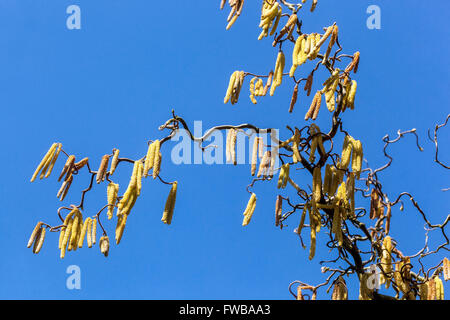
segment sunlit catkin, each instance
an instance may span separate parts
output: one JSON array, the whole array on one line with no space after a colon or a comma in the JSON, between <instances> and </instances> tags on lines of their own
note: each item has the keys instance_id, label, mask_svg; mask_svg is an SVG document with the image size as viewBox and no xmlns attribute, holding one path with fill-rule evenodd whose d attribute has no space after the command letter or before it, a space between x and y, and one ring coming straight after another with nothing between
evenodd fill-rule
<instances>
[{"instance_id":1,"label":"sunlit catkin","mask_svg":"<svg viewBox=\"0 0 450 320\"><path fill-rule=\"evenodd\" d=\"M235 80L238 74L238 71L234 71L230 77L229 83L228 86L224 100L225 105L229 100L230 100Z\"/></svg>"},{"instance_id":2,"label":"sunlit catkin","mask_svg":"<svg viewBox=\"0 0 450 320\"><path fill-rule=\"evenodd\" d=\"M322 181L320 167L315 167L313 171L313 183L312 181L313 197L314 201L317 203L320 201L321 197Z\"/></svg>"},{"instance_id":3,"label":"sunlit catkin","mask_svg":"<svg viewBox=\"0 0 450 320\"><path fill-rule=\"evenodd\" d=\"M270 96L273 96L274 93L276 88L281 85L282 81L283 73L285 65L285 57L283 52L281 51L280 50L277 56L275 67L274 80L272 85L270 89Z\"/></svg>"},{"instance_id":4,"label":"sunlit catkin","mask_svg":"<svg viewBox=\"0 0 450 320\"><path fill-rule=\"evenodd\" d=\"M108 219L111 219L113 215L113 211L116 203L118 194L119 186L118 184L111 182L110 182L107 188L107 195L108 209L107 213Z\"/></svg>"},{"instance_id":5,"label":"sunlit catkin","mask_svg":"<svg viewBox=\"0 0 450 320\"><path fill-rule=\"evenodd\" d=\"M159 152L159 146L158 148L158 152L156 152L156 147L155 150L155 157L153 171L153 179L157 179L155 178L159 176L161 166L162 156L161 152Z\"/></svg>"},{"instance_id":6,"label":"sunlit catkin","mask_svg":"<svg viewBox=\"0 0 450 320\"><path fill-rule=\"evenodd\" d=\"M86 218L82 226L79 238L78 239L78 247L81 248L83 247L84 239L85 238L88 226L91 222L91 218L89 217L87 218Z\"/></svg>"},{"instance_id":7,"label":"sunlit catkin","mask_svg":"<svg viewBox=\"0 0 450 320\"><path fill-rule=\"evenodd\" d=\"M71 219L73 218L69 219L67 226L64 232L64 236L61 244L61 248L60 258L62 259L65 257L66 249L67 244L69 240L69 236L70 236L72 231L73 219Z\"/></svg>"},{"instance_id":8,"label":"sunlit catkin","mask_svg":"<svg viewBox=\"0 0 450 320\"><path fill-rule=\"evenodd\" d=\"M101 253L104 254L105 257L107 257L109 252L109 240L108 236L102 236L99 241L99 245Z\"/></svg>"},{"instance_id":9,"label":"sunlit catkin","mask_svg":"<svg viewBox=\"0 0 450 320\"><path fill-rule=\"evenodd\" d=\"M243 223L242 221L242 226L247 226L249 223L251 219L254 212L256 206L256 202L257 198L255 193L252 193L247 205L247 206L243 214L244 216Z\"/></svg>"},{"instance_id":10,"label":"sunlit catkin","mask_svg":"<svg viewBox=\"0 0 450 320\"><path fill-rule=\"evenodd\" d=\"M38 222L33 230L31 235L27 244L27 248L30 248L33 243L37 237L38 232L41 228L43 224L42 222Z\"/></svg>"},{"instance_id":11,"label":"sunlit catkin","mask_svg":"<svg viewBox=\"0 0 450 320\"><path fill-rule=\"evenodd\" d=\"M149 170L153 168L154 164L155 156L155 150L156 144L157 143L153 142L148 146L148 149L144 164L144 170L143 174L145 178L146 176L147 178Z\"/></svg>"},{"instance_id":12,"label":"sunlit catkin","mask_svg":"<svg viewBox=\"0 0 450 320\"><path fill-rule=\"evenodd\" d=\"M113 156L110 167L109 173L110 177L115 171L118 163L119 157L119 149L113 149Z\"/></svg>"},{"instance_id":13,"label":"sunlit catkin","mask_svg":"<svg viewBox=\"0 0 450 320\"><path fill-rule=\"evenodd\" d=\"M443 272L444 280L447 281L450 279L450 261L445 257L443 260Z\"/></svg>"},{"instance_id":14,"label":"sunlit catkin","mask_svg":"<svg viewBox=\"0 0 450 320\"><path fill-rule=\"evenodd\" d=\"M92 244L96 244L96 238L97 222L97 218L94 218L92 221L92 235L91 240L92 238Z\"/></svg>"},{"instance_id":15,"label":"sunlit catkin","mask_svg":"<svg viewBox=\"0 0 450 320\"><path fill-rule=\"evenodd\" d=\"M254 176L256 171L257 162L258 154L258 137L255 137L255 138L253 142L252 152L251 165L251 175Z\"/></svg>"},{"instance_id":16,"label":"sunlit catkin","mask_svg":"<svg viewBox=\"0 0 450 320\"><path fill-rule=\"evenodd\" d=\"M118 216L116 228L115 235L116 244L119 244L122 238L126 223L128 215L124 214L121 214Z\"/></svg>"},{"instance_id":17,"label":"sunlit catkin","mask_svg":"<svg viewBox=\"0 0 450 320\"><path fill-rule=\"evenodd\" d=\"M282 199L281 195L278 195L276 199L275 210L275 226L279 226L281 217L282 215L282 203L283 199Z\"/></svg>"},{"instance_id":18,"label":"sunlit catkin","mask_svg":"<svg viewBox=\"0 0 450 320\"><path fill-rule=\"evenodd\" d=\"M235 165L237 165L236 152L237 131L237 130L233 128L231 129L230 130L230 145L229 149L230 155L230 161Z\"/></svg>"},{"instance_id":19,"label":"sunlit catkin","mask_svg":"<svg viewBox=\"0 0 450 320\"><path fill-rule=\"evenodd\" d=\"M62 148L62 144L60 143L58 143L57 148L54 153L50 164L48 168L43 170L43 174L45 170L46 171L45 176L45 178L48 178L50 175L52 171L58 157Z\"/></svg>"},{"instance_id":20,"label":"sunlit catkin","mask_svg":"<svg viewBox=\"0 0 450 320\"><path fill-rule=\"evenodd\" d=\"M296 102L297 102L298 90L298 83L297 83L294 88L293 93L291 99L289 110L289 113L292 113L293 110Z\"/></svg>"},{"instance_id":21,"label":"sunlit catkin","mask_svg":"<svg viewBox=\"0 0 450 320\"><path fill-rule=\"evenodd\" d=\"M434 280L435 280L436 292L436 300L444 300L444 288L442 280L438 277L440 276L436 276Z\"/></svg>"},{"instance_id":22,"label":"sunlit catkin","mask_svg":"<svg viewBox=\"0 0 450 320\"><path fill-rule=\"evenodd\" d=\"M271 151L267 150L269 151L266 151L260 163L260 165L257 173L257 177L260 178L261 176L264 178L266 177L268 168L269 168L271 155Z\"/></svg>"},{"instance_id":23,"label":"sunlit catkin","mask_svg":"<svg viewBox=\"0 0 450 320\"><path fill-rule=\"evenodd\" d=\"M110 155L104 155L102 158L99 168L97 172L96 180L97 184L105 180L107 172L108 165L109 161Z\"/></svg>"},{"instance_id":24,"label":"sunlit catkin","mask_svg":"<svg viewBox=\"0 0 450 320\"><path fill-rule=\"evenodd\" d=\"M40 251L43 245L45 238L46 232L46 228L40 228L38 233L39 233L37 237L36 238L35 244L33 248L33 253L38 254Z\"/></svg>"},{"instance_id":25,"label":"sunlit catkin","mask_svg":"<svg viewBox=\"0 0 450 320\"><path fill-rule=\"evenodd\" d=\"M37 167L30 181L32 182L34 181L41 170L42 169L53 154L56 149L57 145L57 143L53 143L50 148L44 156L43 158Z\"/></svg>"},{"instance_id":26,"label":"sunlit catkin","mask_svg":"<svg viewBox=\"0 0 450 320\"><path fill-rule=\"evenodd\" d=\"M167 198L161 221L166 224L170 225L172 220L176 199L177 189L177 181L175 181L172 185L171 189Z\"/></svg>"},{"instance_id":27,"label":"sunlit catkin","mask_svg":"<svg viewBox=\"0 0 450 320\"><path fill-rule=\"evenodd\" d=\"M347 103L349 107L353 110L354 109L355 95L356 97L357 84L356 80L352 80L352 82L349 93L347 100Z\"/></svg>"},{"instance_id":28,"label":"sunlit catkin","mask_svg":"<svg viewBox=\"0 0 450 320\"><path fill-rule=\"evenodd\" d=\"M80 219L82 219L81 214L77 209L73 219L72 230L72 235L70 239L70 246L71 248L78 247L77 238L77 237L79 230Z\"/></svg>"}]
</instances>

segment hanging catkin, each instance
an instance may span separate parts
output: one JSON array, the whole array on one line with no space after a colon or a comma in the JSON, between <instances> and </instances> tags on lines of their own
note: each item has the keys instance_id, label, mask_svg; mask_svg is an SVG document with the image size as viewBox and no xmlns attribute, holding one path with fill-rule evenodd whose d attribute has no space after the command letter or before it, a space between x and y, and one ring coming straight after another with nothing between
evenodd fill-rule
<instances>
[{"instance_id":1,"label":"hanging catkin","mask_svg":"<svg viewBox=\"0 0 450 320\"><path fill-rule=\"evenodd\" d=\"M313 171L313 181L312 185L313 191L313 199L316 203L320 202L321 196L322 183L321 172L320 167L315 167Z\"/></svg>"},{"instance_id":2,"label":"hanging catkin","mask_svg":"<svg viewBox=\"0 0 450 320\"><path fill-rule=\"evenodd\" d=\"M44 156L43 158L37 167L30 181L32 182L34 181L41 170L46 164L53 155L57 147L57 143L53 143L50 148Z\"/></svg>"},{"instance_id":3,"label":"hanging catkin","mask_svg":"<svg viewBox=\"0 0 450 320\"><path fill-rule=\"evenodd\" d=\"M255 137L253 144L252 151L251 170L251 175L254 176L256 171L257 162L258 154L258 145L259 137Z\"/></svg>"},{"instance_id":4,"label":"hanging catkin","mask_svg":"<svg viewBox=\"0 0 450 320\"><path fill-rule=\"evenodd\" d=\"M118 163L119 157L119 149L113 149L113 157L112 159L110 168L109 173L110 177L115 171Z\"/></svg>"},{"instance_id":5,"label":"hanging catkin","mask_svg":"<svg viewBox=\"0 0 450 320\"><path fill-rule=\"evenodd\" d=\"M275 226L279 226L281 217L282 215L282 200L283 202L281 195L278 195L276 200L275 209Z\"/></svg>"},{"instance_id":6,"label":"hanging catkin","mask_svg":"<svg viewBox=\"0 0 450 320\"><path fill-rule=\"evenodd\" d=\"M111 219L113 215L113 212L117 199L119 187L119 185L112 182L111 181L107 188L107 193L108 209L107 213L108 219Z\"/></svg>"},{"instance_id":7,"label":"hanging catkin","mask_svg":"<svg viewBox=\"0 0 450 320\"><path fill-rule=\"evenodd\" d=\"M97 172L96 180L97 184L105 180L106 175L109 161L110 155L104 155L102 158L99 168Z\"/></svg>"},{"instance_id":8,"label":"hanging catkin","mask_svg":"<svg viewBox=\"0 0 450 320\"><path fill-rule=\"evenodd\" d=\"M160 142L159 140L155 140L154 154L153 167L153 179L157 179L155 178L159 175L162 157L160 150Z\"/></svg>"},{"instance_id":9,"label":"hanging catkin","mask_svg":"<svg viewBox=\"0 0 450 320\"><path fill-rule=\"evenodd\" d=\"M256 199L257 201L256 194L254 193L252 193L246 208L243 214L244 216L243 223L242 221L242 226L247 226L249 223L251 219L255 209L256 205Z\"/></svg>"},{"instance_id":10,"label":"hanging catkin","mask_svg":"<svg viewBox=\"0 0 450 320\"><path fill-rule=\"evenodd\" d=\"M176 199L177 187L177 181L175 181L172 185L172 187L169 193L169 195L166 201L162 219L160 220L162 221L166 224L170 225L172 220Z\"/></svg>"},{"instance_id":11,"label":"hanging catkin","mask_svg":"<svg viewBox=\"0 0 450 320\"><path fill-rule=\"evenodd\" d=\"M294 88L293 93L291 99L289 110L289 113L292 113L293 110L296 102L297 102L298 90L298 83L297 83Z\"/></svg>"}]
</instances>

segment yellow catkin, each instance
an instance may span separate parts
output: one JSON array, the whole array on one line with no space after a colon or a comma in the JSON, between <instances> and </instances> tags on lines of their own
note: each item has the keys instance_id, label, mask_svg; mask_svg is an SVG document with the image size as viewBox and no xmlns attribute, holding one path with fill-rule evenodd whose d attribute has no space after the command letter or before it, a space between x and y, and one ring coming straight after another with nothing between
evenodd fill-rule
<instances>
[{"instance_id":1,"label":"yellow catkin","mask_svg":"<svg viewBox=\"0 0 450 320\"><path fill-rule=\"evenodd\" d=\"M320 167L315 167L313 171L313 181L312 185L313 193L313 198L316 203L317 203L320 201L321 197L322 181Z\"/></svg>"},{"instance_id":2,"label":"yellow catkin","mask_svg":"<svg viewBox=\"0 0 450 320\"><path fill-rule=\"evenodd\" d=\"M77 211L74 216L72 228L72 234L70 240L70 245L72 249L78 245L77 240L77 236L79 229L80 218L82 220L81 214L77 209Z\"/></svg>"},{"instance_id":3,"label":"yellow catkin","mask_svg":"<svg viewBox=\"0 0 450 320\"><path fill-rule=\"evenodd\" d=\"M435 277L436 291L436 299L439 300L444 300L444 288L442 280L437 276Z\"/></svg>"},{"instance_id":4,"label":"yellow catkin","mask_svg":"<svg viewBox=\"0 0 450 320\"><path fill-rule=\"evenodd\" d=\"M157 179L155 178L159 175L162 157L162 155L160 151L160 144L159 140L156 140L155 143L155 152L153 170L153 179Z\"/></svg>"},{"instance_id":5,"label":"yellow catkin","mask_svg":"<svg viewBox=\"0 0 450 320\"><path fill-rule=\"evenodd\" d=\"M154 159L154 151L155 145L154 143L150 143L148 146L147 152L144 163L143 176L146 177L148 176L148 173L151 168L152 168Z\"/></svg>"},{"instance_id":6,"label":"yellow catkin","mask_svg":"<svg viewBox=\"0 0 450 320\"><path fill-rule=\"evenodd\" d=\"M259 78L255 77L251 79L250 84L250 98L253 104L256 104L257 102L255 98L254 99L255 93L256 92L258 88L257 86L255 91L255 81Z\"/></svg>"},{"instance_id":7,"label":"yellow catkin","mask_svg":"<svg viewBox=\"0 0 450 320\"><path fill-rule=\"evenodd\" d=\"M97 172L96 180L97 184L105 180L108 166L110 155L104 155L102 158L99 168Z\"/></svg>"},{"instance_id":8,"label":"yellow catkin","mask_svg":"<svg viewBox=\"0 0 450 320\"><path fill-rule=\"evenodd\" d=\"M177 189L177 181L175 181L172 185L172 187L167 198L161 221L166 224L170 225L172 220L176 199Z\"/></svg>"},{"instance_id":9,"label":"yellow catkin","mask_svg":"<svg viewBox=\"0 0 450 320\"><path fill-rule=\"evenodd\" d=\"M311 236L311 242L310 247L309 260L311 260L313 259L315 255L316 243L316 231L315 227L311 227L311 232L310 230Z\"/></svg>"},{"instance_id":10,"label":"yellow catkin","mask_svg":"<svg viewBox=\"0 0 450 320\"><path fill-rule=\"evenodd\" d=\"M60 258L62 259L65 257L66 249L67 244L69 240L69 236L70 236L72 231L73 219L71 218L68 222L67 227L65 230L63 239L61 244L61 248Z\"/></svg>"},{"instance_id":11,"label":"yellow catkin","mask_svg":"<svg viewBox=\"0 0 450 320\"><path fill-rule=\"evenodd\" d=\"M30 248L33 243L37 237L38 232L41 228L43 224L42 222L38 222L33 230L31 235L27 244L27 248Z\"/></svg>"},{"instance_id":12,"label":"yellow catkin","mask_svg":"<svg viewBox=\"0 0 450 320\"><path fill-rule=\"evenodd\" d=\"M82 226L80 235L78 239L78 247L81 248L82 248L84 242L84 238L85 238L88 226L91 222L91 218L89 217L87 218L86 218Z\"/></svg>"},{"instance_id":13,"label":"yellow catkin","mask_svg":"<svg viewBox=\"0 0 450 320\"><path fill-rule=\"evenodd\" d=\"M359 178L362 167L363 150L361 141L359 140L353 140L352 143L353 148L352 161L352 170L356 175L357 178Z\"/></svg>"},{"instance_id":14,"label":"yellow catkin","mask_svg":"<svg viewBox=\"0 0 450 320\"><path fill-rule=\"evenodd\" d=\"M234 24L238 17L237 13L236 15L233 16L226 27L226 30L229 30L233 24Z\"/></svg>"},{"instance_id":15,"label":"yellow catkin","mask_svg":"<svg viewBox=\"0 0 450 320\"><path fill-rule=\"evenodd\" d=\"M294 48L292 54L292 66L290 70L289 75L291 77L293 77L296 70L298 66L298 61L297 61L300 50L302 50L302 42L305 36L306 35L302 35L298 37L295 43Z\"/></svg>"},{"instance_id":16,"label":"yellow catkin","mask_svg":"<svg viewBox=\"0 0 450 320\"><path fill-rule=\"evenodd\" d=\"M450 279L450 261L445 257L443 261L443 272L444 280L447 281Z\"/></svg>"},{"instance_id":17,"label":"yellow catkin","mask_svg":"<svg viewBox=\"0 0 450 320\"><path fill-rule=\"evenodd\" d=\"M60 234L58 248L61 249L62 243L64 238L66 227L63 227L66 226L68 226L68 224L70 220L76 212L78 210L75 208L76 209L72 209L71 212L68 213L64 220L63 224L64 226L60 229Z\"/></svg>"},{"instance_id":18,"label":"yellow catkin","mask_svg":"<svg viewBox=\"0 0 450 320\"><path fill-rule=\"evenodd\" d=\"M275 210L275 226L279 226L281 217L282 215L282 200L283 202L281 195L278 195L276 199Z\"/></svg>"},{"instance_id":19,"label":"yellow catkin","mask_svg":"<svg viewBox=\"0 0 450 320\"><path fill-rule=\"evenodd\" d=\"M137 198L137 184L136 179L138 166L139 165L135 164L132 175L130 179L130 181L126 191L121 200L119 201L118 206L118 213L129 214L129 213L135 202Z\"/></svg>"},{"instance_id":20,"label":"yellow catkin","mask_svg":"<svg viewBox=\"0 0 450 320\"><path fill-rule=\"evenodd\" d=\"M102 236L100 239L99 244L100 250L102 254L104 254L105 257L107 257L109 252L109 240L108 236Z\"/></svg>"},{"instance_id":21,"label":"yellow catkin","mask_svg":"<svg viewBox=\"0 0 450 320\"><path fill-rule=\"evenodd\" d=\"M331 186L333 175L331 168L331 165L327 164L325 168L325 174L322 189L324 194L329 194L331 189Z\"/></svg>"},{"instance_id":22,"label":"yellow catkin","mask_svg":"<svg viewBox=\"0 0 450 320\"><path fill-rule=\"evenodd\" d=\"M88 248L91 248L92 246L92 226L93 222L92 219L89 218L89 223L87 225L87 233L86 237Z\"/></svg>"},{"instance_id":23,"label":"yellow catkin","mask_svg":"<svg viewBox=\"0 0 450 320\"><path fill-rule=\"evenodd\" d=\"M94 218L92 221L92 244L96 244L96 238L97 222L97 218Z\"/></svg>"},{"instance_id":24,"label":"yellow catkin","mask_svg":"<svg viewBox=\"0 0 450 320\"><path fill-rule=\"evenodd\" d=\"M46 232L46 228L41 228L39 233L39 237L36 238L35 245L33 249L33 253L38 254L40 251L43 245L45 238Z\"/></svg>"},{"instance_id":25,"label":"yellow catkin","mask_svg":"<svg viewBox=\"0 0 450 320\"><path fill-rule=\"evenodd\" d=\"M351 156L353 145L352 141L354 141L352 137L348 135L346 135L344 139L341 157L341 159L339 163L339 168L342 169L347 169L350 163Z\"/></svg>"},{"instance_id":26,"label":"yellow catkin","mask_svg":"<svg viewBox=\"0 0 450 320\"><path fill-rule=\"evenodd\" d=\"M274 81L270 89L270 96L273 96L276 87L280 86L282 82L283 72L285 64L285 57L283 52L279 51L276 62L275 66Z\"/></svg>"},{"instance_id":27,"label":"yellow catkin","mask_svg":"<svg viewBox=\"0 0 450 320\"><path fill-rule=\"evenodd\" d=\"M286 166L287 165L283 164L280 169L279 174L279 176L277 184L277 188L280 189L283 185L283 183L285 179L286 169L285 170Z\"/></svg>"},{"instance_id":28,"label":"yellow catkin","mask_svg":"<svg viewBox=\"0 0 450 320\"><path fill-rule=\"evenodd\" d=\"M296 300L304 300L304 298L302 292L302 288L303 287L299 286L297 288L297 293Z\"/></svg>"},{"instance_id":29,"label":"yellow catkin","mask_svg":"<svg viewBox=\"0 0 450 320\"><path fill-rule=\"evenodd\" d=\"M226 144L226 163L229 163L231 160L230 143L232 132L232 131L230 128L227 133Z\"/></svg>"},{"instance_id":30,"label":"yellow catkin","mask_svg":"<svg viewBox=\"0 0 450 320\"><path fill-rule=\"evenodd\" d=\"M52 171L58 157L62 148L62 144L60 143L59 142L56 150L53 155L52 161L51 161L50 165L46 171L45 178L48 178L50 175ZM44 173L44 170L43 171Z\"/></svg>"},{"instance_id":31,"label":"yellow catkin","mask_svg":"<svg viewBox=\"0 0 450 320\"><path fill-rule=\"evenodd\" d=\"M44 167L48 160L53 154L57 146L57 143L53 143L50 148L45 155L37 167L30 181L33 182L36 178L42 168Z\"/></svg>"},{"instance_id":32,"label":"yellow catkin","mask_svg":"<svg viewBox=\"0 0 450 320\"><path fill-rule=\"evenodd\" d=\"M153 142L149 145L145 161L144 166L144 170L143 174L145 178L146 176L147 178L149 170L153 168L154 167L155 157L156 144L157 143Z\"/></svg>"},{"instance_id":33,"label":"yellow catkin","mask_svg":"<svg viewBox=\"0 0 450 320\"><path fill-rule=\"evenodd\" d=\"M224 100L225 105L229 100L230 100L233 89L234 83L236 78L238 74L238 71L234 71L230 77L229 83Z\"/></svg>"},{"instance_id":34,"label":"yellow catkin","mask_svg":"<svg viewBox=\"0 0 450 320\"><path fill-rule=\"evenodd\" d=\"M298 83L297 83L294 88L293 93L291 99L290 106L288 112L291 113L292 113L296 102L297 102L298 92Z\"/></svg>"},{"instance_id":35,"label":"yellow catkin","mask_svg":"<svg viewBox=\"0 0 450 320\"><path fill-rule=\"evenodd\" d=\"M107 188L107 193L108 209L107 213L108 219L111 219L113 215L113 212L117 199L119 187L119 185L112 182L111 181Z\"/></svg>"},{"instance_id":36,"label":"yellow catkin","mask_svg":"<svg viewBox=\"0 0 450 320\"><path fill-rule=\"evenodd\" d=\"M343 241L341 225L341 214L340 209L338 205L336 205L334 209L334 212L332 226L332 231L335 235L338 242L339 246L342 246Z\"/></svg>"},{"instance_id":37,"label":"yellow catkin","mask_svg":"<svg viewBox=\"0 0 450 320\"><path fill-rule=\"evenodd\" d=\"M386 274L388 274L393 271L392 264L392 260L391 256L392 250L392 241L390 236L386 236L383 240L382 249L381 262L381 266L383 270ZM386 284L386 288L389 288L390 282L390 278L387 277L382 273L380 277L380 282L381 284L385 283Z\"/></svg>"},{"instance_id":38,"label":"yellow catkin","mask_svg":"<svg viewBox=\"0 0 450 320\"><path fill-rule=\"evenodd\" d=\"M124 214L120 214L117 221L116 232L115 234L116 244L119 244L122 238L126 223L128 215Z\"/></svg>"},{"instance_id":39,"label":"yellow catkin","mask_svg":"<svg viewBox=\"0 0 450 320\"><path fill-rule=\"evenodd\" d=\"M300 48L300 51L298 52L297 59L297 65L300 66L304 64L307 60L307 55L304 50L307 44L307 35L303 36L305 37L302 37Z\"/></svg>"},{"instance_id":40,"label":"yellow catkin","mask_svg":"<svg viewBox=\"0 0 450 320\"><path fill-rule=\"evenodd\" d=\"M347 103L352 110L354 109L354 104L357 87L357 83L356 80L353 80L350 89L349 94L347 99Z\"/></svg>"},{"instance_id":41,"label":"yellow catkin","mask_svg":"<svg viewBox=\"0 0 450 320\"><path fill-rule=\"evenodd\" d=\"M301 137L300 135L300 131L296 127L292 143L292 147L293 155L292 154L293 159L293 163L296 163L301 161L301 157L299 151L299 146Z\"/></svg>"},{"instance_id":42,"label":"yellow catkin","mask_svg":"<svg viewBox=\"0 0 450 320\"><path fill-rule=\"evenodd\" d=\"M307 211L309 204L305 204L303 208L302 213L300 220L299 225L297 229L297 234L300 235L303 228L306 216Z\"/></svg>"},{"instance_id":43,"label":"yellow catkin","mask_svg":"<svg viewBox=\"0 0 450 320\"><path fill-rule=\"evenodd\" d=\"M62 201L63 201L68 192L68 191L70 188L71 184L73 180L73 176L71 176L65 181L64 181L60 189L57 194L57 197L59 197L61 202Z\"/></svg>"},{"instance_id":44,"label":"yellow catkin","mask_svg":"<svg viewBox=\"0 0 450 320\"><path fill-rule=\"evenodd\" d=\"M318 1L319 0L313 0L311 6L310 10L312 13L315 9L317 5Z\"/></svg>"},{"instance_id":45,"label":"yellow catkin","mask_svg":"<svg viewBox=\"0 0 450 320\"><path fill-rule=\"evenodd\" d=\"M327 62L332 49L337 40L338 34L338 27L339 26L335 25L333 27L331 36L330 41L325 54L324 55L322 62L322 64L325 64Z\"/></svg>"},{"instance_id":46,"label":"yellow catkin","mask_svg":"<svg viewBox=\"0 0 450 320\"><path fill-rule=\"evenodd\" d=\"M258 137L255 137L253 144L252 151L251 169L251 175L254 176L256 171L258 152Z\"/></svg>"},{"instance_id":47,"label":"yellow catkin","mask_svg":"<svg viewBox=\"0 0 450 320\"><path fill-rule=\"evenodd\" d=\"M52 153L47 159L41 171L41 173L39 177L39 179L43 179L50 165L55 154L56 149L54 149Z\"/></svg>"},{"instance_id":48,"label":"yellow catkin","mask_svg":"<svg viewBox=\"0 0 450 320\"><path fill-rule=\"evenodd\" d=\"M275 19L275 21L274 21L272 29L269 35L272 36L275 32L279 23L282 13L282 11L281 7L278 7L277 13Z\"/></svg>"},{"instance_id":49,"label":"yellow catkin","mask_svg":"<svg viewBox=\"0 0 450 320\"><path fill-rule=\"evenodd\" d=\"M282 187L283 189L286 188L288 180L289 181L290 181L290 177L289 179L290 173L290 165L291 164L287 163L285 165L285 173L283 179Z\"/></svg>"},{"instance_id":50,"label":"yellow catkin","mask_svg":"<svg viewBox=\"0 0 450 320\"><path fill-rule=\"evenodd\" d=\"M229 131L231 131L230 135L230 161L235 165L237 165L236 152L237 131L233 128Z\"/></svg>"},{"instance_id":51,"label":"yellow catkin","mask_svg":"<svg viewBox=\"0 0 450 320\"><path fill-rule=\"evenodd\" d=\"M137 182L137 195L140 195L141 190L142 186L143 167L142 161L138 160L137 163L136 184Z\"/></svg>"},{"instance_id":52,"label":"yellow catkin","mask_svg":"<svg viewBox=\"0 0 450 320\"><path fill-rule=\"evenodd\" d=\"M260 163L260 165L257 173L257 177L260 178L261 176L264 178L266 177L268 172L267 173L270 163L271 155L271 151L266 151Z\"/></svg>"},{"instance_id":53,"label":"yellow catkin","mask_svg":"<svg viewBox=\"0 0 450 320\"><path fill-rule=\"evenodd\" d=\"M110 176L114 173L118 163L119 155L120 152L119 149L114 149L113 152L113 159L112 159L110 168L109 173Z\"/></svg>"},{"instance_id":54,"label":"yellow catkin","mask_svg":"<svg viewBox=\"0 0 450 320\"><path fill-rule=\"evenodd\" d=\"M243 223L242 221L242 226L247 226L249 223L251 219L254 212L256 206L256 202L257 198L255 193L252 193L247 205L247 206L243 214L244 216Z\"/></svg>"},{"instance_id":55,"label":"yellow catkin","mask_svg":"<svg viewBox=\"0 0 450 320\"><path fill-rule=\"evenodd\" d=\"M347 179L346 186L347 192L347 196L350 201L350 212L351 216L355 216L355 177L354 173L350 173Z\"/></svg>"},{"instance_id":56,"label":"yellow catkin","mask_svg":"<svg viewBox=\"0 0 450 320\"><path fill-rule=\"evenodd\" d=\"M72 173L72 169L74 165L75 161L75 157L74 155L70 155L67 159L67 160L58 179L59 182L65 174L66 175L64 179L66 181L68 180Z\"/></svg>"},{"instance_id":57,"label":"yellow catkin","mask_svg":"<svg viewBox=\"0 0 450 320\"><path fill-rule=\"evenodd\" d=\"M428 296L428 282L426 282L419 285L419 292L420 300L427 300Z\"/></svg>"}]
</instances>

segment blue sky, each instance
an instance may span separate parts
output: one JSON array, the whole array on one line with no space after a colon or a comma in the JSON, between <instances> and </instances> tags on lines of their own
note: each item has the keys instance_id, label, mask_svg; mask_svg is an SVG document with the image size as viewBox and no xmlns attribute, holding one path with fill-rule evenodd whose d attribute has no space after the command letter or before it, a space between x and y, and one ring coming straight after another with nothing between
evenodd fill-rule
<instances>
[{"instance_id":1,"label":"blue sky","mask_svg":"<svg viewBox=\"0 0 450 320\"><path fill-rule=\"evenodd\" d=\"M0 265L0 299L289 299L288 284L295 279L315 284L324 281L318 262L329 257L324 245L325 234L319 234L317 254L311 263L292 230L300 218L295 216L282 232L273 226L276 183L258 184L253 190L258 196L257 208L249 227L241 227L242 213L248 200L245 186L251 182L248 165L175 165L169 162L170 142L163 146L162 176L168 180L178 180L178 195L172 226L163 225L160 220L169 187L153 180L144 182L142 195L129 218L122 243L112 247L106 260L96 248L79 250L60 261L57 246L58 233L48 235L41 254L35 256L25 245L37 220L58 224L56 210L61 204L55 196L59 186L56 177L63 164L61 158L51 178L31 184L29 180L37 164L52 142L62 142L65 150L80 159L87 156L96 167L101 157L115 147L131 159L141 157L146 151L146 140L164 137L156 128L168 119L172 108L192 126L195 120L202 120L204 130L212 125L250 123L263 127L304 126L303 116L310 101L302 92L293 115L287 113L292 86L287 80L272 97L260 99L257 105L250 103L245 89L237 105L222 104L230 73L239 69L261 74L274 67L276 52L269 39L257 41L261 1L246 1L242 15L229 31L225 31L227 11L219 11L219 1L173 1L168 5L160 1L96 1L2 0L0 5L0 104L4 111L0 120L0 131L2 135L0 240L2 253ZM449 212L448 194L440 190L448 187L448 172L433 162L434 146L426 138L426 130L443 121L449 112L448 103L449 78L447 58L449 54L448 1L399 1L376 0L342 1L320 0L315 13L301 12L305 32L316 32L336 21L345 53L361 52L360 68L355 78L359 83L355 110L344 113L345 129L363 142L364 156L374 168L384 164L382 137L387 134L394 138L398 129L417 128L424 151L418 152L412 136L391 147L395 159L391 168L379 176L391 198L403 191L411 192L433 222L440 222ZM407 203L403 212L393 210L392 235L401 242L400 249L406 254L416 253L424 243L423 224L417 212ZM93 215L104 203L106 185L100 185L87 195L84 215ZM82 30L68 30L66 8L72 4L81 6ZM368 30L366 8L373 4L381 6L381 30ZM71 265L81 266L81 290L68 290L66 268ZM88 184L88 176L82 173L76 179L63 205L79 201L79 191ZM440 132L441 160L450 162L448 128ZM132 167L122 167L116 177L121 186L126 185ZM327 129L330 115L323 106L317 124ZM311 181L304 173L297 173L297 181L306 185ZM358 291L350 280L350 298L357 298ZM435 245L442 240L437 231L430 243ZM106 223L107 229L113 236L115 223ZM433 266L444 255L426 260Z\"/></svg>"}]
</instances>

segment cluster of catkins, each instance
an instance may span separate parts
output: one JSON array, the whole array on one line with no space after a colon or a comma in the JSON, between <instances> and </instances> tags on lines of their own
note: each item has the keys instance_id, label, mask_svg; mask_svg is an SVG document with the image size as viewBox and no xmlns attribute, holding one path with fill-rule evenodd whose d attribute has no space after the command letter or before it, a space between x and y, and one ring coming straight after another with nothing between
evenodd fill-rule
<instances>
[{"instance_id":1,"label":"cluster of catkins","mask_svg":"<svg viewBox=\"0 0 450 320\"><path fill-rule=\"evenodd\" d=\"M156 140L149 144L146 156L142 159L134 161L133 171L127 188L123 195L119 198L119 184L112 182L111 177L115 171L117 166L120 161L118 149L113 149L112 155L104 155L96 172L89 169L89 158L84 158L76 163L74 155L67 156L66 162L58 179L59 182L64 176L63 184L57 194L61 201L65 198L73 180L73 175L86 165L90 173L95 175L97 185L106 180L110 182L107 187L107 205L103 208L107 208L108 221L113 218L114 209L117 208L117 223L115 233L116 244L120 243L125 227L127 219L141 191L142 179L149 176L149 171L153 169L151 175L155 180L159 175L161 163L160 141ZM33 253L39 253L45 239L46 229L48 228L52 231L60 230L59 246L61 252L60 257L64 258L67 251L72 251L82 247L85 236L90 249L96 242L96 229L99 216L103 209L97 214L84 220L79 206L71 205L71 210L64 219L62 227L52 227L39 221L33 231L27 246L33 248ZM61 143L53 143L34 172L30 182L34 182L39 174L40 179L49 177L62 149ZM168 196L161 220L167 224L171 224L176 199L177 181L170 183L172 187ZM99 246L102 253L107 257L109 250L109 238L103 229L103 235L100 239Z\"/></svg>"}]
</instances>

